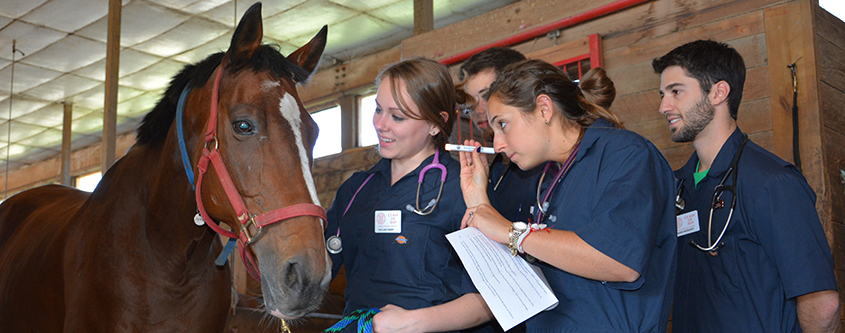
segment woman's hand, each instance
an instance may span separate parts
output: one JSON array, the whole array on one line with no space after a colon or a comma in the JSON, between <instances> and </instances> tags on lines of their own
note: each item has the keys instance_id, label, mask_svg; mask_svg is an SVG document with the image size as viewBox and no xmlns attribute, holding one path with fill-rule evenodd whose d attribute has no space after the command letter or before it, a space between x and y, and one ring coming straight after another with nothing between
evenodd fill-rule
<instances>
[{"instance_id":1,"label":"woman's hand","mask_svg":"<svg viewBox=\"0 0 845 333\"><path fill-rule=\"evenodd\" d=\"M488 167L486 159L477 152L459 152L461 167L461 187L464 199L467 207L477 206L481 204L489 204L490 202L487 196L488 172ZM463 144L471 146L481 147L481 144L473 140L465 140Z\"/></svg>"},{"instance_id":2,"label":"woman's hand","mask_svg":"<svg viewBox=\"0 0 845 333\"><path fill-rule=\"evenodd\" d=\"M462 228L467 227L474 227L478 229L489 238L497 242L505 244L509 244L509 234L512 223L503 217L498 211L488 204L483 204L478 206L468 208L462 220Z\"/></svg>"},{"instance_id":3,"label":"woman's hand","mask_svg":"<svg viewBox=\"0 0 845 333\"><path fill-rule=\"evenodd\" d=\"M412 317L413 312L391 304L388 304L380 309L380 312L373 317L373 333L415 333L420 331L418 321Z\"/></svg>"}]
</instances>

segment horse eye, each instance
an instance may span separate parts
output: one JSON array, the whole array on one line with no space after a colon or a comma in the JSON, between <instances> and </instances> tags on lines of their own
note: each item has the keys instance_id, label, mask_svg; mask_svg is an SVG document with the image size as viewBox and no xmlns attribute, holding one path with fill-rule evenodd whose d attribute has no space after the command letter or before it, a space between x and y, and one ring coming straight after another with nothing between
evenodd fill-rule
<instances>
[{"instance_id":1,"label":"horse eye","mask_svg":"<svg viewBox=\"0 0 845 333\"><path fill-rule=\"evenodd\" d=\"M255 131L254 130L253 126L247 121L241 120L239 121L235 121L233 124L233 128L236 133L241 134L250 134Z\"/></svg>"}]
</instances>

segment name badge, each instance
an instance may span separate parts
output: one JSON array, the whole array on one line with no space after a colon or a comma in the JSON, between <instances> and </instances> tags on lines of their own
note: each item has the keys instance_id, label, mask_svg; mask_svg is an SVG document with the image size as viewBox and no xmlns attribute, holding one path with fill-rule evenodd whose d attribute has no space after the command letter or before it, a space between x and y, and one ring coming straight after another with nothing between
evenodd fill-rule
<instances>
[{"instance_id":1,"label":"name badge","mask_svg":"<svg viewBox=\"0 0 845 333\"><path fill-rule=\"evenodd\" d=\"M379 210L375 212L375 216L374 229L375 233L401 233L401 210Z\"/></svg>"},{"instance_id":2,"label":"name badge","mask_svg":"<svg viewBox=\"0 0 845 333\"><path fill-rule=\"evenodd\" d=\"M681 215L676 216L677 230L677 237L679 237L696 232L700 230L698 214L697 209L692 211Z\"/></svg>"}]
</instances>

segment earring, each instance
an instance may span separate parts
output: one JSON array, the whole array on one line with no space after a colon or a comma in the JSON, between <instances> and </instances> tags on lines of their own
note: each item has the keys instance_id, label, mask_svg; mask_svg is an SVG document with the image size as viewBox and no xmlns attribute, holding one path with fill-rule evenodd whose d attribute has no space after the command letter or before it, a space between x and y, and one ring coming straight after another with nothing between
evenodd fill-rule
<instances>
[{"instance_id":1,"label":"earring","mask_svg":"<svg viewBox=\"0 0 845 333\"><path fill-rule=\"evenodd\" d=\"M543 121L546 122L544 123L548 125L549 123L549 121L548 120Z\"/></svg>"}]
</instances>

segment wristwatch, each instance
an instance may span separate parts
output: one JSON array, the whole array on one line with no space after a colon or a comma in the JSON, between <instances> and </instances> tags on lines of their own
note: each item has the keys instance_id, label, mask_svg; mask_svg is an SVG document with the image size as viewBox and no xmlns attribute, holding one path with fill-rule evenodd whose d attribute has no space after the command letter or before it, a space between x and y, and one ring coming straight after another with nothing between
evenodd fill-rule
<instances>
[{"instance_id":1,"label":"wristwatch","mask_svg":"<svg viewBox=\"0 0 845 333\"><path fill-rule=\"evenodd\" d=\"M519 240L521 235L529 230L529 225L524 222L519 221L512 223L509 232L509 243L508 245L511 250L512 256L516 256L519 251Z\"/></svg>"}]
</instances>

